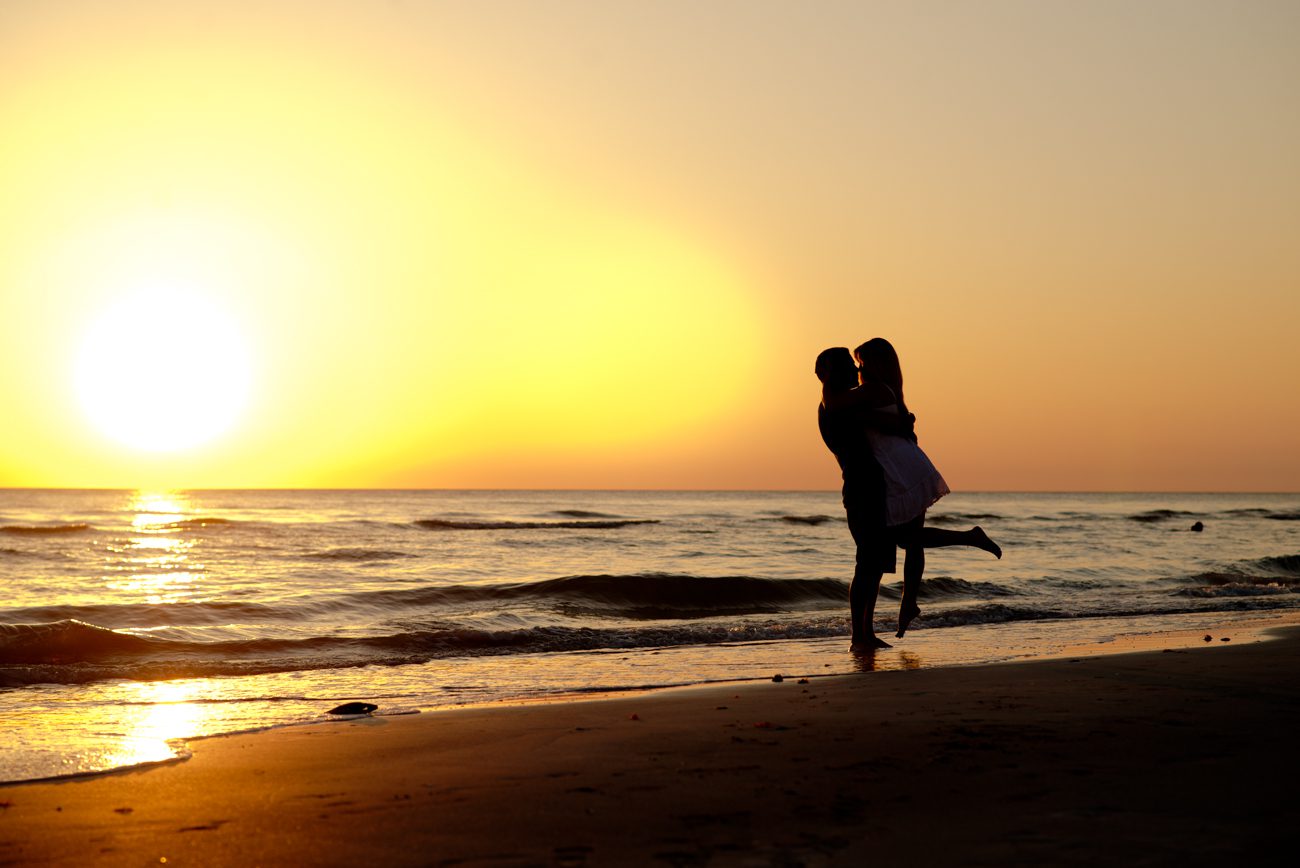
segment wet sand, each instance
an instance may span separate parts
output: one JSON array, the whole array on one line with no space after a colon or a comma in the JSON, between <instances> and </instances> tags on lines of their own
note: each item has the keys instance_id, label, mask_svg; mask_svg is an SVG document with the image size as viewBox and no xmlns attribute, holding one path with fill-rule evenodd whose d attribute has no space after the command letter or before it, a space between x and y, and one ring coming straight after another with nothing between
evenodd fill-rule
<instances>
[{"instance_id":1,"label":"wet sand","mask_svg":"<svg viewBox=\"0 0 1300 868\"><path fill-rule=\"evenodd\" d=\"M93 778L0 787L0 864L215 865L1094 865L1103 861L1126 865L1290 864L1300 750L1300 631L1290 629L1277 641L978 667L889 672L733 687L696 688L589 701L462 709L197 740L189 761Z\"/></svg>"}]
</instances>

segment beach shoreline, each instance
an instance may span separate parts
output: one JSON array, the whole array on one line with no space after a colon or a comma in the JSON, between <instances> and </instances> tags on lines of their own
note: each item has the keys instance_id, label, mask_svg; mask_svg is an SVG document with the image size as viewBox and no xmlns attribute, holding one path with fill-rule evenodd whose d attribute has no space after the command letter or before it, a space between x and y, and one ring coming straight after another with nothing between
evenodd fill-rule
<instances>
[{"instance_id":1,"label":"beach shoreline","mask_svg":"<svg viewBox=\"0 0 1300 868\"><path fill-rule=\"evenodd\" d=\"M514 865L581 864L858 864L869 854L884 864L1092 864L1105 857L1133 864L1203 864L1267 852L1289 829L1289 791L1298 763L1289 742L1300 712L1300 629L1292 627L1270 641L1008 663L690 688L571 701L488 705L293 727L192 741L191 760L80 778L12 784L0 791L0 862L8 864L261 864L332 865L353 863Z\"/></svg>"},{"instance_id":2,"label":"beach shoreline","mask_svg":"<svg viewBox=\"0 0 1300 868\"><path fill-rule=\"evenodd\" d=\"M1033 631L1071 633L1072 639L1037 640L1030 649L1016 643L1025 641L1016 624L939 631L913 630L907 641L866 656L843 653L846 640L801 640L709 646L710 657L733 655L748 645L770 649L766 663L752 662L734 667L735 677L594 687L430 705L404 703L395 705L387 696L360 693L350 699L371 701L381 706L375 717L391 717L452 710L591 701L702 689L752 686L770 680L774 674L797 679L803 677L816 680L866 672L997 665L1038 660L1131 653L1135 651L1198 648L1205 642L1262 642L1279 628L1300 624L1300 613L1282 611L1221 614L1209 620L1197 612L1162 617L1156 627L1126 618L1091 619L1092 635L1084 639L1076 625L1057 621L1037 622ZM345 721L319 712L316 716L260 723L250 720L233 728L188 734L177 729L185 724L173 720L171 735L164 737L168 725L146 722L154 748L142 759L139 746L123 745L116 765L0 780L0 788L30 783L69 781L147 769L190 759L191 745L208 739L279 731L285 728ZM967 631L973 629L993 634L1017 647L1014 653L988 648L987 639L972 641ZM580 670L588 664L585 653L562 656L556 669ZM691 654L691 649L646 649L640 654ZM430 681L439 676L427 665L418 667ZM188 707L184 699L168 703L173 707ZM524 657L518 662L534 666L537 660ZM188 692L167 690L166 695L185 696ZM119 724L130 732L129 722Z\"/></svg>"}]
</instances>

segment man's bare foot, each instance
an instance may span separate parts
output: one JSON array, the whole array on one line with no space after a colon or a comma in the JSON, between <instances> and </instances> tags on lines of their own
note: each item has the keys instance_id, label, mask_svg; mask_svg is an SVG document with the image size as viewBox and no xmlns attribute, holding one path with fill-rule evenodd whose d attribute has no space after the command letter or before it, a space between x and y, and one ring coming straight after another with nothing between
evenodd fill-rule
<instances>
[{"instance_id":1,"label":"man's bare foot","mask_svg":"<svg viewBox=\"0 0 1300 868\"><path fill-rule=\"evenodd\" d=\"M1000 560L1002 556L1002 551L999 545L990 539L980 526L974 526L973 531L977 538L976 546L994 555Z\"/></svg>"},{"instance_id":2,"label":"man's bare foot","mask_svg":"<svg viewBox=\"0 0 1300 868\"><path fill-rule=\"evenodd\" d=\"M898 630L896 633L896 638L903 638L911 622L919 615L921 610L915 603L905 604L900 609L898 621Z\"/></svg>"},{"instance_id":3,"label":"man's bare foot","mask_svg":"<svg viewBox=\"0 0 1300 868\"><path fill-rule=\"evenodd\" d=\"M855 654L868 653L878 649L888 649L894 647L878 637L873 635L866 640L857 640L853 641L850 648L850 652Z\"/></svg>"}]
</instances>

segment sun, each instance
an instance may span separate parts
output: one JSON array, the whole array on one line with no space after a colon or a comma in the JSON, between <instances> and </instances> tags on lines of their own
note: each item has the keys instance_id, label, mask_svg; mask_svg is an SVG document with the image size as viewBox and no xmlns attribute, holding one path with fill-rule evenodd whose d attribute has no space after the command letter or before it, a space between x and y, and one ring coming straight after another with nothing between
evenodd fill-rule
<instances>
[{"instance_id":1,"label":"sun","mask_svg":"<svg viewBox=\"0 0 1300 868\"><path fill-rule=\"evenodd\" d=\"M177 290L144 291L118 300L93 320L83 337L75 365L75 389L86 416L101 433L130 448L148 452L176 452L207 443L229 430L238 419L249 397L251 367L247 344L236 321L211 299Z\"/></svg>"}]
</instances>

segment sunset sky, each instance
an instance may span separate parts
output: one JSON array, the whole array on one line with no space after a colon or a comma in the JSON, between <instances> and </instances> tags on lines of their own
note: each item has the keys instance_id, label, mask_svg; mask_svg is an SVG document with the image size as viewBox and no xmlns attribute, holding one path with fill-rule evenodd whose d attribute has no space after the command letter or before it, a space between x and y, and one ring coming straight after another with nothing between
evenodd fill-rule
<instances>
[{"instance_id":1,"label":"sunset sky","mask_svg":"<svg viewBox=\"0 0 1300 868\"><path fill-rule=\"evenodd\" d=\"M133 487L837 488L837 469L815 433L815 354L883 335L898 347L922 443L955 490L1300 490L1300 4L1289 2L487 2L5 0L0 14L0 486Z\"/></svg>"}]
</instances>

